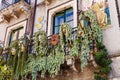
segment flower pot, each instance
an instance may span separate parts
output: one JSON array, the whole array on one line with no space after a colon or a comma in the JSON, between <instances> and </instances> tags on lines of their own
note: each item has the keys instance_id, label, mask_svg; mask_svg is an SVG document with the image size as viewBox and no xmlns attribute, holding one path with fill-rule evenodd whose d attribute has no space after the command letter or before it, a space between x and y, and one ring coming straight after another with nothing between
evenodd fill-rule
<instances>
[{"instance_id":1,"label":"flower pot","mask_svg":"<svg viewBox=\"0 0 120 80\"><path fill-rule=\"evenodd\" d=\"M53 46L57 45L59 41L59 37L58 34L54 34L53 36L52 34L51 43Z\"/></svg>"}]
</instances>

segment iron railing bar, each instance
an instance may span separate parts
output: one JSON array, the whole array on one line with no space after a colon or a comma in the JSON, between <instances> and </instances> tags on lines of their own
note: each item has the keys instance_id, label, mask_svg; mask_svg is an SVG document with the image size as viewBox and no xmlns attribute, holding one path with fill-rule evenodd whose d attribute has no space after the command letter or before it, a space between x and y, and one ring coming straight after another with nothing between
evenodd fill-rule
<instances>
[{"instance_id":1,"label":"iron railing bar","mask_svg":"<svg viewBox=\"0 0 120 80\"><path fill-rule=\"evenodd\" d=\"M77 30L73 30L78 28L79 27L75 27L73 28L72 29L72 34ZM47 38L49 38L54 34L47 36ZM58 35L60 34L58 33L57 33Z\"/></svg>"},{"instance_id":2,"label":"iron railing bar","mask_svg":"<svg viewBox=\"0 0 120 80\"><path fill-rule=\"evenodd\" d=\"M4 7L0 9L0 11L1 11L8 7L21 1L22 0L20 0L16 2L9 3L8 1L4 0L2 0L3 5L6 5L1 7ZM26 3L31 4L29 2L25 1ZM0 6L1 6L1 5L0 4Z\"/></svg>"}]
</instances>

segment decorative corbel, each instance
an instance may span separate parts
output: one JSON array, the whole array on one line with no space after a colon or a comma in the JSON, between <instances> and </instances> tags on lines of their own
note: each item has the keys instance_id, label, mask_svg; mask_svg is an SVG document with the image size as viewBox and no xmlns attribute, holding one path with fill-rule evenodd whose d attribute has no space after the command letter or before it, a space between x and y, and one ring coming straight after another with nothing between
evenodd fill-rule
<instances>
[{"instance_id":1,"label":"decorative corbel","mask_svg":"<svg viewBox=\"0 0 120 80\"><path fill-rule=\"evenodd\" d=\"M10 22L10 17L6 16L8 15L3 15L4 19L5 22L8 23Z\"/></svg>"},{"instance_id":2,"label":"decorative corbel","mask_svg":"<svg viewBox=\"0 0 120 80\"><path fill-rule=\"evenodd\" d=\"M0 15L0 23L4 21L4 19L3 15Z\"/></svg>"},{"instance_id":3,"label":"decorative corbel","mask_svg":"<svg viewBox=\"0 0 120 80\"><path fill-rule=\"evenodd\" d=\"M52 1L53 0L45 0L46 5L50 5Z\"/></svg>"},{"instance_id":4,"label":"decorative corbel","mask_svg":"<svg viewBox=\"0 0 120 80\"><path fill-rule=\"evenodd\" d=\"M13 10L11 12L11 16L15 18L15 19L19 18L20 15L17 11Z\"/></svg>"},{"instance_id":5,"label":"decorative corbel","mask_svg":"<svg viewBox=\"0 0 120 80\"><path fill-rule=\"evenodd\" d=\"M28 7L24 5L23 5L21 6L20 7L21 11L25 13L26 14L30 14L30 11Z\"/></svg>"}]
</instances>

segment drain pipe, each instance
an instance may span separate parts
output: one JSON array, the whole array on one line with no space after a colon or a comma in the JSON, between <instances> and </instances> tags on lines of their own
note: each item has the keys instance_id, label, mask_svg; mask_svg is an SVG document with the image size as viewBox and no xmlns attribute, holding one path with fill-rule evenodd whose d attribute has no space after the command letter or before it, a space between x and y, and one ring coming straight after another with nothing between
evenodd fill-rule
<instances>
[{"instance_id":1,"label":"drain pipe","mask_svg":"<svg viewBox=\"0 0 120 80\"><path fill-rule=\"evenodd\" d=\"M35 19L36 11L37 0L35 0L34 9L34 11L32 23L32 28L31 32L30 37L32 37L34 30Z\"/></svg>"},{"instance_id":2,"label":"drain pipe","mask_svg":"<svg viewBox=\"0 0 120 80\"><path fill-rule=\"evenodd\" d=\"M117 13L118 15L119 26L120 28L120 15L119 7L118 3L119 5L118 0L115 0L116 4Z\"/></svg>"}]
</instances>

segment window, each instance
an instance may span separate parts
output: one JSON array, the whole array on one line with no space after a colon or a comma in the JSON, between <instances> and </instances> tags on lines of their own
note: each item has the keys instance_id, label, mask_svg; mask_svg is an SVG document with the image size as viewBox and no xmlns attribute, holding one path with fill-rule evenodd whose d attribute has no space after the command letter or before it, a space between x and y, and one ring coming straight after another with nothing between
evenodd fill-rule
<instances>
[{"instance_id":1,"label":"window","mask_svg":"<svg viewBox=\"0 0 120 80\"><path fill-rule=\"evenodd\" d=\"M74 9L71 8L67 9L58 13L56 13L55 17L54 15L54 19L53 23L54 21L53 26L53 34L55 34L59 33L59 30L62 23L68 23L72 28L73 26L73 10Z\"/></svg>"},{"instance_id":2,"label":"window","mask_svg":"<svg viewBox=\"0 0 120 80\"><path fill-rule=\"evenodd\" d=\"M10 45L12 41L19 39L23 36L23 27L21 27L17 29L11 31L10 35L9 44Z\"/></svg>"},{"instance_id":3,"label":"window","mask_svg":"<svg viewBox=\"0 0 120 80\"><path fill-rule=\"evenodd\" d=\"M16 3L22 0L13 0L14 3ZM30 0L24 0L25 2L30 3Z\"/></svg>"}]
</instances>

